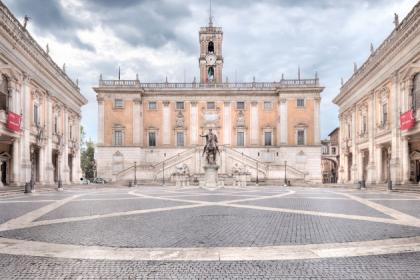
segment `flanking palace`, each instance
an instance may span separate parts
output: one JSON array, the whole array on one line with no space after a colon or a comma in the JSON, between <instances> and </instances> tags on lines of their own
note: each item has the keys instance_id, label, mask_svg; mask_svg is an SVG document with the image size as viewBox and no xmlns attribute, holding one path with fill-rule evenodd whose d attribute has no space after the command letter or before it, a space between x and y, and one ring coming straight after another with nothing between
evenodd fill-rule
<instances>
[{"instance_id":1,"label":"flanking palace","mask_svg":"<svg viewBox=\"0 0 420 280\"><path fill-rule=\"evenodd\" d=\"M44 51L33 38L26 28L28 17L22 25L0 0L0 187L7 185L15 186L32 185L51 185L56 184L60 181L65 184L79 183L81 175L79 146L80 138L81 107L88 102L80 92L78 85L68 77L64 69L59 67L50 57L48 47Z\"/></svg>"},{"instance_id":2,"label":"flanking palace","mask_svg":"<svg viewBox=\"0 0 420 280\"><path fill-rule=\"evenodd\" d=\"M159 83L143 83L137 78L133 80L106 80L100 77L99 85L93 88L97 94L98 108L98 142L95 155L98 176L118 182L136 179L146 182L169 182L180 168L189 175L192 181L198 181L203 174L204 158L202 154L205 139L199 136L206 134L210 128L217 136L220 153L218 157L219 177L227 182L237 170L247 173L251 181L266 182L285 181L315 183L321 182L321 154L319 113L322 88L316 73L314 79L300 79L300 73L297 79L284 79L274 82L261 82L231 83L222 76L224 60L222 52L223 33L222 28L213 26L212 19L207 26L200 28L199 35L200 48L199 59L200 78L189 83L173 83L166 81Z\"/></svg>"},{"instance_id":3,"label":"flanking palace","mask_svg":"<svg viewBox=\"0 0 420 280\"><path fill-rule=\"evenodd\" d=\"M339 95L333 101L339 106L340 114L340 130L339 145L341 149L339 173L339 183L351 183L362 181L372 184L390 183L394 184L418 184L420 180L420 125L418 121L420 114L420 1L401 22L396 14L394 20L395 28L380 46L375 50L371 45L371 54L363 65L359 69L355 66L354 73L350 79L342 85Z\"/></svg>"}]
</instances>

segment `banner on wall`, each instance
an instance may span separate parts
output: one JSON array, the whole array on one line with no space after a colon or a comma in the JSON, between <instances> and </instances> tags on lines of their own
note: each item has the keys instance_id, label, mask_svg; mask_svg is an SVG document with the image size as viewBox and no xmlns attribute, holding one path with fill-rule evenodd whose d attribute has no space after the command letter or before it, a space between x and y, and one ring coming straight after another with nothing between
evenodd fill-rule
<instances>
[{"instance_id":1,"label":"banner on wall","mask_svg":"<svg viewBox=\"0 0 420 280\"><path fill-rule=\"evenodd\" d=\"M400 130L405 130L410 129L414 127L416 122L415 118L414 109L412 109L400 115Z\"/></svg>"},{"instance_id":2,"label":"banner on wall","mask_svg":"<svg viewBox=\"0 0 420 280\"><path fill-rule=\"evenodd\" d=\"M22 119L21 115L12 112L8 112L7 117L7 128L11 131L16 132L20 131L21 127L21 119Z\"/></svg>"}]
</instances>

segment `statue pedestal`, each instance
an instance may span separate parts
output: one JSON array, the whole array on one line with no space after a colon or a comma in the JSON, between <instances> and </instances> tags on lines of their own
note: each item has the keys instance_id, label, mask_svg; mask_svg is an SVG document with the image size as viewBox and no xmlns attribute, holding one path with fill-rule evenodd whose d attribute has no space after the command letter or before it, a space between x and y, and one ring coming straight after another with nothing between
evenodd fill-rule
<instances>
[{"instance_id":1,"label":"statue pedestal","mask_svg":"<svg viewBox=\"0 0 420 280\"><path fill-rule=\"evenodd\" d=\"M208 165L204 165L203 168L205 172L203 187L208 188L217 188L218 186L218 172L219 166L216 164L206 164Z\"/></svg>"}]
</instances>

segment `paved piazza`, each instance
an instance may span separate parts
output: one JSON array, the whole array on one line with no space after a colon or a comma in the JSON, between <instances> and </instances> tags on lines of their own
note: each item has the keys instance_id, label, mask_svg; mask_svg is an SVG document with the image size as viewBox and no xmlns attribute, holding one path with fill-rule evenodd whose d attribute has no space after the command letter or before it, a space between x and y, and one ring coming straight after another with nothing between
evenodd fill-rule
<instances>
[{"instance_id":1,"label":"paved piazza","mask_svg":"<svg viewBox=\"0 0 420 280\"><path fill-rule=\"evenodd\" d=\"M196 188L184 189L153 187L133 188L71 189L65 191L8 196L0 199L0 279L420 279L420 196L415 194L319 188L252 187L245 189L220 189L214 191Z\"/></svg>"}]
</instances>

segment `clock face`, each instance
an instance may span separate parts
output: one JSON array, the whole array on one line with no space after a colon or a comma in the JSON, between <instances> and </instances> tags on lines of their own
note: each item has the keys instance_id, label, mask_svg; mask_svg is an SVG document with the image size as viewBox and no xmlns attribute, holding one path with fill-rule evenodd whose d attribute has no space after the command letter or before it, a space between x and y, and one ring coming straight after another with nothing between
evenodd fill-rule
<instances>
[{"instance_id":1,"label":"clock face","mask_svg":"<svg viewBox=\"0 0 420 280\"><path fill-rule=\"evenodd\" d=\"M216 61L216 56L214 54L210 54L206 56L206 63L209 65L215 65Z\"/></svg>"}]
</instances>

